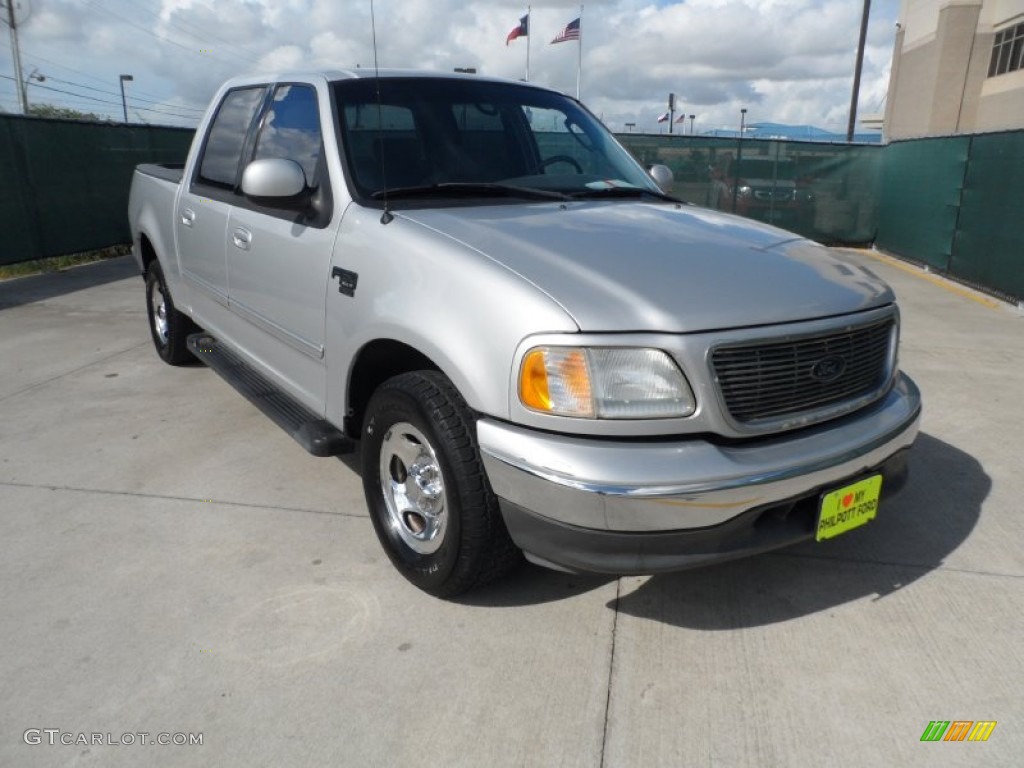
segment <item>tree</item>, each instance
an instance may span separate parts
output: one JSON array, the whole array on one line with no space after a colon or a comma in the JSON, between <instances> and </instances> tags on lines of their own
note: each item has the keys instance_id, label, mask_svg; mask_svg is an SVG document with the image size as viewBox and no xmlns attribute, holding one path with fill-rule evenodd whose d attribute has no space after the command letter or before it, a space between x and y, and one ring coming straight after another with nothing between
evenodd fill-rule
<instances>
[{"instance_id":1,"label":"tree","mask_svg":"<svg viewBox=\"0 0 1024 768\"><path fill-rule=\"evenodd\" d=\"M90 121L97 122L107 122L108 118L102 117L93 113L82 112L74 109L47 104L30 104L28 110L28 115L49 118Z\"/></svg>"}]
</instances>

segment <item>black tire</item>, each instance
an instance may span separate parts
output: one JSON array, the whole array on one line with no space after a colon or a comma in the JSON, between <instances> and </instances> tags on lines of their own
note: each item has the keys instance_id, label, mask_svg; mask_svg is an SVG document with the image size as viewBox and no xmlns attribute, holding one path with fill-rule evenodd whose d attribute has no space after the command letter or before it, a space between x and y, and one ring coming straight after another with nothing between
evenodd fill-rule
<instances>
[{"instance_id":1,"label":"black tire","mask_svg":"<svg viewBox=\"0 0 1024 768\"><path fill-rule=\"evenodd\" d=\"M176 309L159 263L154 260L148 267L145 277L147 313L151 335L157 354L169 365L181 365L191 360L192 356L186 345L188 335L198 330L189 318Z\"/></svg>"},{"instance_id":2,"label":"black tire","mask_svg":"<svg viewBox=\"0 0 1024 768\"><path fill-rule=\"evenodd\" d=\"M365 495L376 534L395 567L415 586L436 597L450 598L502 576L518 563L521 555L510 538L482 466L473 415L451 381L436 371L417 371L396 376L380 386L371 399L363 425L362 474ZM432 496L440 482L440 497ZM409 450L417 454L410 462Z\"/></svg>"}]
</instances>

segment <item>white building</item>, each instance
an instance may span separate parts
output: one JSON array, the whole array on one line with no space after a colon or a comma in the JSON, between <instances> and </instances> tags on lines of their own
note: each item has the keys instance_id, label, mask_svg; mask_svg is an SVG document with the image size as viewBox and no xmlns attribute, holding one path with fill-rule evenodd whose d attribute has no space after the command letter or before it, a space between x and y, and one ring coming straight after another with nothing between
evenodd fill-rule
<instances>
[{"instance_id":1,"label":"white building","mask_svg":"<svg viewBox=\"0 0 1024 768\"><path fill-rule=\"evenodd\" d=\"M899 25L896 36L884 122L886 139L933 135L947 135L1024 128L1024 0L902 0Z\"/></svg>"}]
</instances>

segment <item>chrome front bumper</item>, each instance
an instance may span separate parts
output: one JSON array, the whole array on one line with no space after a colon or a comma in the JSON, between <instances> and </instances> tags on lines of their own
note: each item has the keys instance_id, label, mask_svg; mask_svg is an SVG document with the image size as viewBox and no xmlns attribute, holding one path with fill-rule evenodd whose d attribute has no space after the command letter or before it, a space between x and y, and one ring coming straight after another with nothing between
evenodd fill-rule
<instances>
[{"instance_id":1,"label":"chrome front bumper","mask_svg":"<svg viewBox=\"0 0 1024 768\"><path fill-rule=\"evenodd\" d=\"M478 437L486 471L507 519L527 515L533 522L560 526L560 530L613 534L675 535L700 532L704 538L710 529L733 530L736 521L755 510L765 510L810 496L881 466L912 444L919 430L921 406L919 390L910 378L901 373L894 387L881 401L842 419L789 434L740 442L715 442L702 438L665 441L579 438L536 431L486 419L478 421ZM560 563L551 553L541 554L522 547L536 559ZM517 540L516 525L509 524L511 535Z\"/></svg>"}]
</instances>

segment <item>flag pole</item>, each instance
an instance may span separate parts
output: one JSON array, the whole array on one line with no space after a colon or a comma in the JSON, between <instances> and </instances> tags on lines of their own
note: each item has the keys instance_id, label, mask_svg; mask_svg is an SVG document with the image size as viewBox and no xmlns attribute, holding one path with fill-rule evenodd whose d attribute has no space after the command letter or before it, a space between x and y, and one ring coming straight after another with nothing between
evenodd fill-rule
<instances>
[{"instance_id":1,"label":"flag pole","mask_svg":"<svg viewBox=\"0 0 1024 768\"><path fill-rule=\"evenodd\" d=\"M532 25L532 21L531 16L532 6L528 5L527 22L527 44L525 80L529 83L530 75L530 41L532 36L530 28Z\"/></svg>"},{"instance_id":2,"label":"flag pole","mask_svg":"<svg viewBox=\"0 0 1024 768\"><path fill-rule=\"evenodd\" d=\"M576 97L578 101L580 98L581 73L582 61L582 29L583 4L580 4L580 25L578 41L578 64L576 90Z\"/></svg>"}]
</instances>

